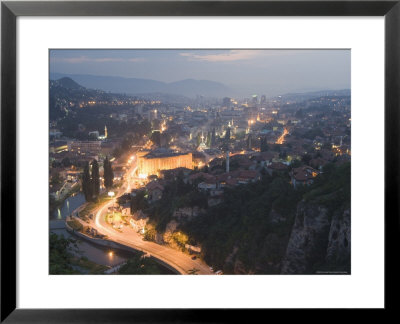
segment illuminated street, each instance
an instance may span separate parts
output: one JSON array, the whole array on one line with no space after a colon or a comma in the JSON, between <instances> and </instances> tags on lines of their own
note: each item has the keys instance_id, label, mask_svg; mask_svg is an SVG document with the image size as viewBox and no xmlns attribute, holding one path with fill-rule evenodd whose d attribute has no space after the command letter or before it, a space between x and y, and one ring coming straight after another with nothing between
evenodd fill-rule
<instances>
[{"instance_id":1,"label":"illuminated street","mask_svg":"<svg viewBox=\"0 0 400 324\"><path fill-rule=\"evenodd\" d=\"M107 235L108 239L144 252L168 264L182 274L188 274L189 270L197 269L197 274L213 274L208 265L207 265L198 258L196 260L192 260L190 256L181 252L168 247L157 244L153 242L143 240L141 235L136 232L131 226L126 226L118 230L114 229L108 224L106 222L105 218L108 208L112 206L113 200L125 193L129 193L134 179L132 176L136 170L136 163L133 163L130 169L126 172L127 176L127 180L121 187L119 191L114 198L102 206L96 211L94 220L90 221L90 225L98 230L99 233Z\"/></svg>"},{"instance_id":2,"label":"illuminated street","mask_svg":"<svg viewBox=\"0 0 400 324\"><path fill-rule=\"evenodd\" d=\"M157 50L57 50L50 50L49 114L49 208L54 230L62 231L62 220L67 232L98 248L110 260L116 260L123 251L131 256L113 263L97 259L92 251L78 257L74 255L74 242L58 236L51 236L50 272L59 274L94 273L129 275L172 274L312 274L330 271L350 274L351 238L351 113L350 50Z\"/></svg>"},{"instance_id":3,"label":"illuminated street","mask_svg":"<svg viewBox=\"0 0 400 324\"><path fill-rule=\"evenodd\" d=\"M283 144L285 139L286 135L290 134L289 133L287 129L288 128L284 128L282 135L277 139L276 144Z\"/></svg>"}]
</instances>

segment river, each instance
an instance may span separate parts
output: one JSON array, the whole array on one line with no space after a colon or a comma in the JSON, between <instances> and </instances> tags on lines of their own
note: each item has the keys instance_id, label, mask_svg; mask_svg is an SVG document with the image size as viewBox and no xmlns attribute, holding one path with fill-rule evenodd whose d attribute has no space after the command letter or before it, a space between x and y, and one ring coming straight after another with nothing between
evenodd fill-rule
<instances>
[{"instance_id":1,"label":"river","mask_svg":"<svg viewBox=\"0 0 400 324\"><path fill-rule=\"evenodd\" d=\"M85 199L83 193L78 193L66 199L61 207L55 210L50 220L49 231L58 235L62 235L67 238L72 238L76 240L79 251L79 255L84 256L95 263L107 266L114 266L126 261L126 260L134 255L133 252L124 251L116 249L111 249L99 246L83 240L71 234L66 230L64 220L70 213L85 203ZM172 271L159 265L160 274L174 274Z\"/></svg>"},{"instance_id":2,"label":"river","mask_svg":"<svg viewBox=\"0 0 400 324\"><path fill-rule=\"evenodd\" d=\"M130 256L129 252L110 250L90 243L80 239L68 232L65 228L64 219L73 211L85 203L85 199L83 194L79 192L65 199L62 206L53 212L50 222L50 231L58 235L62 235L67 238L72 238L77 240L80 255L85 256L90 260L96 263L108 266L114 266L125 261Z\"/></svg>"},{"instance_id":3,"label":"river","mask_svg":"<svg viewBox=\"0 0 400 324\"><path fill-rule=\"evenodd\" d=\"M73 211L85 203L85 199L83 194L80 192L72 195L66 199L61 207L56 209L51 216L51 220L59 220L64 219Z\"/></svg>"},{"instance_id":4,"label":"river","mask_svg":"<svg viewBox=\"0 0 400 324\"><path fill-rule=\"evenodd\" d=\"M79 255L85 256L90 260L98 264L109 266L114 266L125 261L133 255L131 253L114 249L108 249L104 247L100 247L96 245L83 240L71 234L65 229L54 229L50 231L58 235L62 235L67 238L71 238L77 241L79 251Z\"/></svg>"}]
</instances>

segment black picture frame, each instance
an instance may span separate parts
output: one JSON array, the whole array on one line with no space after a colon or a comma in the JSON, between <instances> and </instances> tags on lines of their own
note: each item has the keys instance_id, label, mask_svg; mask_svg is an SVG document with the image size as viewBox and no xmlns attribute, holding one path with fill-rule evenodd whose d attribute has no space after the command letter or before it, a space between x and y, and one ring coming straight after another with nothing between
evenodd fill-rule
<instances>
[{"instance_id":1,"label":"black picture frame","mask_svg":"<svg viewBox=\"0 0 400 324\"><path fill-rule=\"evenodd\" d=\"M1 321L7 323L92 323L162 322L218 322L234 321L239 311L255 319L261 310L244 310L211 310L165 309L140 309L100 309L16 309L16 231L8 230L16 227L16 161L16 20L18 16L385 16L385 22L385 310L396 309L395 300L390 298L398 283L396 268L392 264L399 254L396 250L391 256L389 250L397 246L399 230L399 162L400 148L399 143L400 72L400 0L393 1L149 1L104 1L100 2L78 1L63 2L55 1L5 1L1 3Z\"/></svg>"}]
</instances>

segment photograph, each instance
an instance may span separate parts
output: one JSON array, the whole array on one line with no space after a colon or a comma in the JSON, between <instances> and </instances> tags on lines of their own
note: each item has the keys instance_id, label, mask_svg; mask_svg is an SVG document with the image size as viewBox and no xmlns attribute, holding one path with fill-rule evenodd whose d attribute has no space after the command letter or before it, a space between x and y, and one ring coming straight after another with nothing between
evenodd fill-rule
<instances>
[{"instance_id":1,"label":"photograph","mask_svg":"<svg viewBox=\"0 0 400 324\"><path fill-rule=\"evenodd\" d=\"M236 48L112 49L77 49L49 48L48 129L49 275L351 275L351 49L280 49Z\"/></svg>"}]
</instances>

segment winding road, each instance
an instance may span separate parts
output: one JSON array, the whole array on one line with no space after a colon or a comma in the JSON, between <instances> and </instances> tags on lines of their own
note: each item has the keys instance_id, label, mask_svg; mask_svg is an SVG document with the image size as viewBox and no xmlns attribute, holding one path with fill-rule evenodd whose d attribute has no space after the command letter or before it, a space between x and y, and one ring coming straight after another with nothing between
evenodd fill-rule
<instances>
[{"instance_id":1,"label":"winding road","mask_svg":"<svg viewBox=\"0 0 400 324\"><path fill-rule=\"evenodd\" d=\"M194 260L188 255L182 252L163 245L148 241L144 241L141 235L134 230L131 226L125 226L121 229L116 230L106 222L106 215L109 207L113 204L113 200L110 200L97 209L95 213L94 219L90 221L90 225L102 234L107 235L107 239L143 252L150 255L168 265L184 275L192 273L201 274L214 274L210 269L208 265L198 258ZM119 191L116 195L116 198L123 194L131 191L131 183L136 166L134 163L131 168L126 173L126 177L127 181L121 187Z\"/></svg>"}]
</instances>

